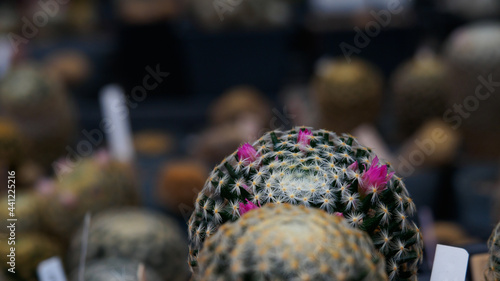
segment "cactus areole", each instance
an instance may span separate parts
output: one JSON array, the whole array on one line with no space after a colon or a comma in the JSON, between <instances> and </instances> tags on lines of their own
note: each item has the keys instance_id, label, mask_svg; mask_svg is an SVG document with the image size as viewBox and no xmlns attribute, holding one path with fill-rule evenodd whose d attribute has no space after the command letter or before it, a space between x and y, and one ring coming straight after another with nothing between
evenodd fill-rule
<instances>
[{"instance_id":1,"label":"cactus areole","mask_svg":"<svg viewBox=\"0 0 500 281\"><path fill-rule=\"evenodd\" d=\"M213 234L225 222L238 220L242 213L249 212L268 203L280 204L286 203L321 209L332 215L343 215L352 227L365 231L369 235L378 251L386 258L386 270L390 280L416 280L417 268L422 259L423 242L420 230L410 218L415 211L415 206L401 178L397 177L388 164L383 164L370 149L359 144L353 136L345 134L340 135L326 130L314 130L302 127L287 131L270 131L252 144L245 144L214 168L195 202L195 209L189 221L190 252L188 261L193 271L197 270L197 256L205 240Z\"/></svg>"}]
</instances>

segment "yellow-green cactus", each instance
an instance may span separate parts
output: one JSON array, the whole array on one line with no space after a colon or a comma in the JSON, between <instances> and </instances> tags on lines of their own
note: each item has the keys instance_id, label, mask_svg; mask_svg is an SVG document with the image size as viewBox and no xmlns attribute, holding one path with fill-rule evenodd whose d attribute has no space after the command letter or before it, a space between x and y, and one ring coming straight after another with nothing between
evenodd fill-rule
<instances>
[{"instance_id":1,"label":"yellow-green cactus","mask_svg":"<svg viewBox=\"0 0 500 281\"><path fill-rule=\"evenodd\" d=\"M207 242L199 257L199 273L195 276L195 280L213 281L211 280L316 280L377 281L387 280L384 258L375 248L371 240L367 234L349 226L345 219L337 216L332 216L320 210L287 204L269 204L261 208L249 212L237 221L223 225Z\"/></svg>"},{"instance_id":2,"label":"yellow-green cactus","mask_svg":"<svg viewBox=\"0 0 500 281\"><path fill-rule=\"evenodd\" d=\"M60 84L49 77L36 65L26 64L17 66L10 70L0 82L0 108L4 114L15 122L26 142L25 150L28 157L45 167L49 166L56 159L66 152L65 147L70 145L76 129L75 109L69 101L67 96Z\"/></svg>"},{"instance_id":3,"label":"yellow-green cactus","mask_svg":"<svg viewBox=\"0 0 500 281\"><path fill-rule=\"evenodd\" d=\"M354 59L349 63L343 58L330 61L321 62L318 67L313 81L314 95L319 111L319 123L322 128L339 132L350 132L358 126L364 123L371 123L377 121L381 103L383 91L383 78L381 72L373 65L360 59Z\"/></svg>"},{"instance_id":4,"label":"yellow-green cactus","mask_svg":"<svg viewBox=\"0 0 500 281\"><path fill-rule=\"evenodd\" d=\"M444 61L437 57L431 54L418 56L400 66L391 77L392 89L394 96L396 118L398 121L398 130L402 137L408 137L416 132L425 122L435 118L441 118L447 108L446 108L448 96L452 92L448 74L448 68Z\"/></svg>"},{"instance_id":5,"label":"yellow-green cactus","mask_svg":"<svg viewBox=\"0 0 500 281\"><path fill-rule=\"evenodd\" d=\"M95 216L91 221L88 240L87 257L88 261L111 257L116 257L135 260L139 261L150 267L166 280L183 281L189 277L189 269L185 262L187 250L187 242L180 227L175 220L156 212L132 208L122 208L107 211ZM70 267L74 269L78 266L82 238L80 230L71 242Z\"/></svg>"},{"instance_id":6,"label":"yellow-green cactus","mask_svg":"<svg viewBox=\"0 0 500 281\"><path fill-rule=\"evenodd\" d=\"M134 174L132 168L127 165L109 159L101 154L95 157L84 159L79 163L69 172L58 176L61 178L55 180L52 190L48 191L42 203L43 210L42 215L43 222L49 229L53 233L64 239L69 239L70 236L82 222L85 215L88 211L94 214L109 208L130 205L136 205L139 199L138 190L138 184Z\"/></svg>"}]
</instances>

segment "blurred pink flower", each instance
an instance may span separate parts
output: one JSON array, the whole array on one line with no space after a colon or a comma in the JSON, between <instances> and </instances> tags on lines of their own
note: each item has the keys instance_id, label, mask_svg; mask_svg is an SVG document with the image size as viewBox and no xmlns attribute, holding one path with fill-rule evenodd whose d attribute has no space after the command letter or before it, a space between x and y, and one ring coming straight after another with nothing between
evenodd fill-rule
<instances>
[{"instance_id":1,"label":"blurred pink flower","mask_svg":"<svg viewBox=\"0 0 500 281\"><path fill-rule=\"evenodd\" d=\"M379 165L379 161L378 157L375 157L369 169L364 172L361 176L360 184L361 190L365 195L374 191L379 192L387 189L386 185L391 178L394 174L394 172L388 173L388 165Z\"/></svg>"},{"instance_id":2,"label":"blurred pink flower","mask_svg":"<svg viewBox=\"0 0 500 281\"><path fill-rule=\"evenodd\" d=\"M334 215L340 217L344 218L344 217L343 213L339 212L335 212Z\"/></svg>"},{"instance_id":3,"label":"blurred pink flower","mask_svg":"<svg viewBox=\"0 0 500 281\"><path fill-rule=\"evenodd\" d=\"M252 162L256 161L259 156L260 158L260 156L253 146L248 143L246 143L239 147L237 152L239 160L245 160L247 159Z\"/></svg>"},{"instance_id":4,"label":"blurred pink flower","mask_svg":"<svg viewBox=\"0 0 500 281\"><path fill-rule=\"evenodd\" d=\"M250 211L251 210L259 208L258 206L251 202L247 199L244 199L248 202L245 204L240 202L239 204L240 216L241 216L246 213Z\"/></svg>"},{"instance_id":5,"label":"blurred pink flower","mask_svg":"<svg viewBox=\"0 0 500 281\"><path fill-rule=\"evenodd\" d=\"M347 167L350 169L354 171L358 170L358 168L359 166L357 161L355 162L349 166Z\"/></svg>"},{"instance_id":6,"label":"blurred pink flower","mask_svg":"<svg viewBox=\"0 0 500 281\"><path fill-rule=\"evenodd\" d=\"M307 129L299 131L297 142L298 143L305 146L310 144L310 136L312 136L313 135L311 131Z\"/></svg>"}]
</instances>

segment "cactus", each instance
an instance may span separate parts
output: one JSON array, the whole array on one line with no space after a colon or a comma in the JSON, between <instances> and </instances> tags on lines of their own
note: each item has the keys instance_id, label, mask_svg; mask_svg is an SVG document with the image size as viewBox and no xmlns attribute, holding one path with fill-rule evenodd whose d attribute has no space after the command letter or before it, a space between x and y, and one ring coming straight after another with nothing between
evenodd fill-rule
<instances>
[{"instance_id":1,"label":"cactus","mask_svg":"<svg viewBox=\"0 0 500 281\"><path fill-rule=\"evenodd\" d=\"M34 191L17 191L15 199L15 218L17 219L16 226L16 233L25 232L37 232L42 230L41 217L42 210L40 207L41 200L41 196ZM0 220L5 222L10 218L10 210L7 208L0 208ZM0 200L1 203L7 204L8 200L8 195L4 195Z\"/></svg>"},{"instance_id":2,"label":"cactus","mask_svg":"<svg viewBox=\"0 0 500 281\"><path fill-rule=\"evenodd\" d=\"M494 230L488 242L488 244L490 251L489 268L489 272L488 272L493 279L491 280L494 281L500 281L500 223L499 223Z\"/></svg>"},{"instance_id":3,"label":"cactus","mask_svg":"<svg viewBox=\"0 0 500 281\"><path fill-rule=\"evenodd\" d=\"M229 2L221 1L209 2L201 0L194 0L192 4L191 12L198 23L202 28L210 30L231 29L266 29L286 26L292 18L292 4L297 1L289 0L266 0L238 1Z\"/></svg>"},{"instance_id":4,"label":"cactus","mask_svg":"<svg viewBox=\"0 0 500 281\"><path fill-rule=\"evenodd\" d=\"M187 219L194 208L193 203L193 199L201 189L208 174L208 169L200 161L186 159L168 163L163 168L160 175L157 191L161 200L165 207L177 214L184 215L188 210Z\"/></svg>"},{"instance_id":5,"label":"cactus","mask_svg":"<svg viewBox=\"0 0 500 281\"><path fill-rule=\"evenodd\" d=\"M67 97L61 85L44 74L38 66L27 64L17 66L7 73L0 83L0 107L7 117L11 118L15 122L26 142L27 155L41 165L47 167L58 157L65 153L65 147L70 144L75 132L76 124L74 109Z\"/></svg>"},{"instance_id":6,"label":"cactus","mask_svg":"<svg viewBox=\"0 0 500 281\"><path fill-rule=\"evenodd\" d=\"M13 122L9 120L4 118L0 118L0 165L13 165L18 164L22 161L23 157L23 148L22 139L19 130Z\"/></svg>"},{"instance_id":7,"label":"cactus","mask_svg":"<svg viewBox=\"0 0 500 281\"><path fill-rule=\"evenodd\" d=\"M1 232L2 240L0 247L0 267L10 279L7 280L24 281L36 281L36 269L39 263L44 260L56 256L62 256L63 251L60 245L50 238L42 234L33 232L27 233L16 233L15 245L7 245L7 238L3 235L8 235ZM7 271L10 266L6 263L9 261L10 247L15 247L15 274Z\"/></svg>"},{"instance_id":8,"label":"cactus","mask_svg":"<svg viewBox=\"0 0 500 281\"><path fill-rule=\"evenodd\" d=\"M91 262L86 266L83 280L78 279L78 271L75 270L70 279L73 281L162 281L162 280L155 271L150 268L145 266L144 272L145 280L139 279L138 274L140 262L125 259L113 258L107 258L109 259L98 260Z\"/></svg>"},{"instance_id":9,"label":"cactus","mask_svg":"<svg viewBox=\"0 0 500 281\"><path fill-rule=\"evenodd\" d=\"M127 165L108 159L106 154L101 153L94 157L83 159L70 171L63 170L68 173L59 175L59 179L55 181L53 188L48 193L42 201L42 220L52 233L63 239L69 239L71 234L81 223L87 211L94 213L110 208L122 206L135 205L138 203L138 185L132 169ZM70 168L69 164L63 163L61 167Z\"/></svg>"},{"instance_id":10,"label":"cactus","mask_svg":"<svg viewBox=\"0 0 500 281\"><path fill-rule=\"evenodd\" d=\"M92 219L89 231L87 255L87 260L94 260L109 257L117 257L139 261L150 267L167 280L187 280L190 271L185 263L185 254L187 250L187 243L179 226L175 220L155 212L131 208L109 210L97 215ZM72 269L76 268L80 257L81 230L72 239L69 262Z\"/></svg>"},{"instance_id":11,"label":"cactus","mask_svg":"<svg viewBox=\"0 0 500 281\"><path fill-rule=\"evenodd\" d=\"M446 109L447 100L448 96L451 92L451 85L449 84L448 71L446 64L439 58L433 55L426 55L422 54L406 62L397 69L391 78L392 89L395 101L395 107L396 118L399 123L398 130L405 139L415 133L425 122L435 118L441 118Z\"/></svg>"},{"instance_id":12,"label":"cactus","mask_svg":"<svg viewBox=\"0 0 500 281\"><path fill-rule=\"evenodd\" d=\"M500 120L500 97L497 93L497 81L500 81L500 55L498 48L500 41L500 22L480 22L470 24L459 28L452 33L445 43L444 50L445 57L451 66L450 74L453 78L453 94L449 97L450 111L444 116L450 124L461 129L464 137L464 147L468 155L481 161L497 161L496 155L500 155L500 147L496 145L500 138L500 128L494 120ZM460 111L454 104L459 105Z\"/></svg>"},{"instance_id":13,"label":"cactus","mask_svg":"<svg viewBox=\"0 0 500 281\"><path fill-rule=\"evenodd\" d=\"M387 280L384 259L376 249L367 234L352 228L342 217L332 216L320 210L287 204L276 205L271 203L247 214L237 221L223 225L214 235L208 239L199 257L199 274L193 279L206 281L217 280L349 280L368 281Z\"/></svg>"},{"instance_id":14,"label":"cactus","mask_svg":"<svg viewBox=\"0 0 500 281\"><path fill-rule=\"evenodd\" d=\"M190 244L190 253L189 264L196 270L198 253L206 237L214 233L222 223L239 219L240 215L249 209L256 208L268 203L284 203L299 204L322 209L331 214L338 212L343 214L351 225L365 231L369 234L378 250L384 255L389 265L388 272L392 280L416 279L417 264L422 260L422 247L423 243L419 229L409 218L415 210L415 205L409 195L401 179L389 171L389 165L380 165L378 159L370 149L360 145L354 137L346 134L338 136L334 133L324 130L311 131L305 128L301 128L283 132L273 131L265 134L252 145L245 144L214 168L195 202L196 208L189 221Z\"/></svg>"},{"instance_id":15,"label":"cactus","mask_svg":"<svg viewBox=\"0 0 500 281\"><path fill-rule=\"evenodd\" d=\"M319 111L319 123L322 128L339 132L352 132L353 129L364 123L374 123L379 113L383 90L383 80L381 72L373 65L360 59L353 59L350 63L341 58L330 61L324 61L319 64L313 81L314 95Z\"/></svg>"}]
</instances>

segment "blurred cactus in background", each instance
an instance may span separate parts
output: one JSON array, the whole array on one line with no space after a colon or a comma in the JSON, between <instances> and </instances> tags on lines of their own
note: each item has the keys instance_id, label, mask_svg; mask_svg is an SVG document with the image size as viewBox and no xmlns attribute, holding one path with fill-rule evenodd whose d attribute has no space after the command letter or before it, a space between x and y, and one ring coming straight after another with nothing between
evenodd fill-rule
<instances>
[{"instance_id":1,"label":"blurred cactus in background","mask_svg":"<svg viewBox=\"0 0 500 281\"><path fill-rule=\"evenodd\" d=\"M52 187L48 186L43 191L44 194L42 218L44 223L49 229L53 233L64 239L68 239L72 233L82 222L86 212L90 211L94 214L98 212L109 208L130 205L135 205L139 203L138 185L136 177L131 167L127 164L117 162L110 159L105 153L101 152L94 157L83 159L70 171L61 175L54 183Z\"/></svg>"},{"instance_id":2,"label":"blurred cactus in background","mask_svg":"<svg viewBox=\"0 0 500 281\"><path fill-rule=\"evenodd\" d=\"M272 110L270 101L266 98L264 94L252 87L246 86L239 86L228 90L218 99L212 104L209 112L210 126L201 134L196 142L192 157L193 156L200 158L211 165L217 163L222 158L229 154L243 142L249 141L258 137L269 124Z\"/></svg>"},{"instance_id":3,"label":"blurred cactus in background","mask_svg":"<svg viewBox=\"0 0 500 281\"><path fill-rule=\"evenodd\" d=\"M158 274L149 267L145 266L144 273L145 280L139 279L139 269L140 263L136 261L116 258L107 258L109 259L98 260L90 262L85 268L84 279L80 280L77 271L72 274L70 280L72 281L162 281L165 280L158 276Z\"/></svg>"},{"instance_id":4,"label":"blurred cactus in background","mask_svg":"<svg viewBox=\"0 0 500 281\"><path fill-rule=\"evenodd\" d=\"M282 27L286 26L292 20L293 6L294 0L275 0L227 1L221 0L211 1L195 0L191 2L191 11L194 18L202 28L211 30L228 29L260 29Z\"/></svg>"},{"instance_id":5,"label":"blurred cactus in background","mask_svg":"<svg viewBox=\"0 0 500 281\"><path fill-rule=\"evenodd\" d=\"M63 88L58 82L49 78L38 66L30 64L24 64L12 68L0 82L0 112L14 121L26 142L25 152L27 156L39 164L46 168L58 157L65 153L65 146L70 145L76 129L75 109L69 101Z\"/></svg>"},{"instance_id":6,"label":"blurred cactus in background","mask_svg":"<svg viewBox=\"0 0 500 281\"><path fill-rule=\"evenodd\" d=\"M9 120L4 118L0 118L0 165L5 165L7 166L19 164L23 160L24 156L23 149L23 141L19 130L13 122Z\"/></svg>"},{"instance_id":7,"label":"blurred cactus in background","mask_svg":"<svg viewBox=\"0 0 500 281\"><path fill-rule=\"evenodd\" d=\"M398 120L398 131L404 139L409 137L428 121L434 118L442 118L446 109L447 99L451 92L451 87L448 75L447 64L434 54L428 53L422 53L401 65L394 73L391 78L391 85L394 96L396 120Z\"/></svg>"},{"instance_id":8,"label":"blurred cactus in background","mask_svg":"<svg viewBox=\"0 0 500 281\"><path fill-rule=\"evenodd\" d=\"M25 232L37 232L43 230L41 219L41 214L43 210L41 208L41 203L42 199L41 195L34 191L17 191L15 198L15 217L17 218L16 227L16 233ZM0 219L5 222L10 218L10 210L7 208L0 208ZM8 195L4 195L6 196L1 197L0 202L5 202L6 205L8 201ZM12 201L12 196L10 198Z\"/></svg>"},{"instance_id":9,"label":"blurred cactus in background","mask_svg":"<svg viewBox=\"0 0 500 281\"><path fill-rule=\"evenodd\" d=\"M164 280L181 281L186 280L189 276L189 269L185 262L187 249L187 243L181 229L174 220L156 212L132 208L126 209L114 209L99 214L92 218L89 233L87 251L87 260L96 260L109 257L116 257L134 260L141 262L155 270ZM80 258L82 235L82 229L73 237L69 258L70 268L76 269Z\"/></svg>"},{"instance_id":10,"label":"blurred cactus in background","mask_svg":"<svg viewBox=\"0 0 500 281\"><path fill-rule=\"evenodd\" d=\"M0 260L1 264L0 267L11 279L7 280L22 281L37 281L36 269L39 263L46 259L56 256L61 256L63 251L59 244L50 238L42 234L36 233L17 233L15 241L15 246L9 246L7 243L7 235L6 231L1 233L3 243L0 246ZM7 262L9 261L10 247L15 247L15 269L16 273L7 272L7 268L11 268Z\"/></svg>"},{"instance_id":11,"label":"blurred cactus in background","mask_svg":"<svg viewBox=\"0 0 500 281\"><path fill-rule=\"evenodd\" d=\"M270 204L244 215L237 221L223 225L213 236L209 238L199 256L199 273L195 280L304 280L364 280L368 281L387 280L384 258L375 248L371 240L367 234L349 226L345 219L337 216L332 216L320 210L287 204Z\"/></svg>"},{"instance_id":12,"label":"blurred cactus in background","mask_svg":"<svg viewBox=\"0 0 500 281\"><path fill-rule=\"evenodd\" d=\"M370 235L376 247L386 258L388 266L388 274L392 280L412 280L416 279L417 265L421 261L423 243L420 231L409 218L415 211L415 206L400 177L395 176L388 165L382 165L371 150L359 144L355 138L347 134L340 135L324 130L311 131L305 128L299 128L285 132L273 131L265 134L251 145L245 144L214 168L196 200L196 208L189 222L190 244L190 265L196 271L198 253L207 237L215 233L219 226L228 221L235 221L245 212L268 203L280 204L284 203L297 204L322 209L331 214L340 213L346 218L350 225L365 231Z\"/></svg>"},{"instance_id":13,"label":"blurred cactus in background","mask_svg":"<svg viewBox=\"0 0 500 281\"><path fill-rule=\"evenodd\" d=\"M500 95L497 94L500 78L500 54L497 49L500 44L500 24L495 22L479 22L461 27L454 31L447 40L444 47L445 56L451 67L451 74L454 88L449 97L450 109L444 115L445 121L450 123L454 128L463 130L465 146L468 156L485 160L496 160L500 155L500 147L496 144L500 139L500 128L496 120L500 120Z\"/></svg>"},{"instance_id":14,"label":"blurred cactus in background","mask_svg":"<svg viewBox=\"0 0 500 281\"><path fill-rule=\"evenodd\" d=\"M203 186L204 183L208 174L208 170L204 164L195 160L186 159L167 163L162 170L158 182L157 192L163 205L176 214L184 215L187 210L189 213L194 209L193 203L194 199Z\"/></svg>"},{"instance_id":15,"label":"blurred cactus in background","mask_svg":"<svg viewBox=\"0 0 500 281\"><path fill-rule=\"evenodd\" d=\"M313 97L316 101L319 112L319 125L323 128L339 132L347 132L352 133L353 129L365 123L371 124L375 122L379 115L383 90L383 78L379 69L375 66L367 62L360 59L354 59L348 63L343 57L332 60L319 61L313 81Z\"/></svg>"},{"instance_id":16,"label":"blurred cactus in background","mask_svg":"<svg viewBox=\"0 0 500 281\"><path fill-rule=\"evenodd\" d=\"M499 281L500 279L500 223L499 223L494 230L489 240L488 244L490 251L489 270L489 274L493 277L493 281Z\"/></svg>"}]
</instances>

